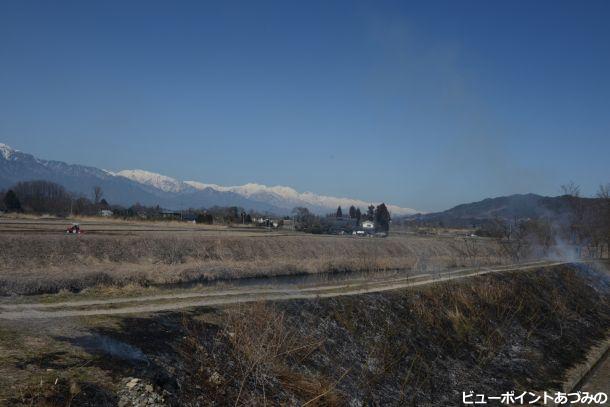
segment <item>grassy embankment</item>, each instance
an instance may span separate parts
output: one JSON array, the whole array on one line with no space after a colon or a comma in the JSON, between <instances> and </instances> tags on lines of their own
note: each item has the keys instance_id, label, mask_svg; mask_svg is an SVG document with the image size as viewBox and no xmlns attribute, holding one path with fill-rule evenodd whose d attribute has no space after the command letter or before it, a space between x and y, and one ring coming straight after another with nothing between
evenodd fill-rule
<instances>
[{"instance_id":1,"label":"grassy embankment","mask_svg":"<svg viewBox=\"0 0 610 407\"><path fill-rule=\"evenodd\" d=\"M112 405L122 399L134 399L147 394L143 385L128 391L126 377L137 377L171 405L371 405L460 405L462 390L497 396L506 391L538 391L557 388L568 368L581 362L588 349L606 337L610 324L610 277L589 267L558 266L527 272L488 275L464 280L381 293L313 300L298 300L163 314L146 317L79 319L77 333L70 336L70 328L61 327L62 336L45 334L43 329L28 329L21 324L10 334L0 324L0 346L12 350L3 355L0 397L16 404L65 405L68 399L76 406L94 401L99 405ZM16 351L17 342L24 350Z\"/></svg>"},{"instance_id":2,"label":"grassy embankment","mask_svg":"<svg viewBox=\"0 0 610 407\"><path fill-rule=\"evenodd\" d=\"M485 239L415 237L403 236L378 239L297 234L277 236L263 234L247 236L227 234L216 236L199 235L195 233L124 233L120 235L95 234L76 236L67 236L60 234L0 234L0 295L54 293L62 290L77 291L92 287L104 287L145 286L209 281L223 279L298 274L398 269L422 271L440 270L455 267L500 264L510 261L501 247L496 241Z\"/></svg>"}]
</instances>

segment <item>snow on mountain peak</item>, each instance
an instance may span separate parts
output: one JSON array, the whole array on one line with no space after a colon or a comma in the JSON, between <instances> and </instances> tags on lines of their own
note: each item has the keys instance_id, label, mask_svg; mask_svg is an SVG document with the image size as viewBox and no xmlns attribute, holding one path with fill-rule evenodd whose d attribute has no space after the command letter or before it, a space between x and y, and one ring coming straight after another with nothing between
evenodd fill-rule
<instances>
[{"instance_id":1,"label":"snow on mountain peak","mask_svg":"<svg viewBox=\"0 0 610 407\"><path fill-rule=\"evenodd\" d=\"M290 187L282 186L267 186L262 184L252 183L248 183L241 186L237 186L231 187L232 191L244 196L249 197L254 196L258 194L273 194L285 199L293 199L298 197L298 192Z\"/></svg>"},{"instance_id":2,"label":"snow on mountain peak","mask_svg":"<svg viewBox=\"0 0 610 407\"><path fill-rule=\"evenodd\" d=\"M239 186L223 186L216 184L208 184L195 181L185 181L184 183L196 189L201 190L208 188L224 192L233 192L246 197L251 197L259 194L270 193L274 194L282 198L290 199L297 198L299 194L297 191L292 188L284 186L274 186L270 187L262 184L253 183L249 183Z\"/></svg>"},{"instance_id":3,"label":"snow on mountain peak","mask_svg":"<svg viewBox=\"0 0 610 407\"><path fill-rule=\"evenodd\" d=\"M331 197L331 196L318 195L311 192L307 192L301 193L290 187L284 186L267 186L262 184L250 183L239 186L222 186L215 184L207 184L195 181L185 181L184 183L196 189L201 190L208 188L224 192L232 192L255 200L267 202L279 207L290 209L296 206L301 206L332 211L341 206L347 208L352 205L365 209L372 203L356 199ZM414 209L401 207L394 205L387 205L388 209L395 215L403 215L417 213Z\"/></svg>"},{"instance_id":4,"label":"snow on mountain peak","mask_svg":"<svg viewBox=\"0 0 610 407\"><path fill-rule=\"evenodd\" d=\"M197 194L196 191L202 191L208 188L220 192L232 193L240 196L246 200L233 196L226 196L222 199L223 204L232 201L251 205L251 209L262 208L266 211L270 208L288 213L295 207L306 207L317 213L327 213L334 212L340 204L346 211L350 204L365 210L372 202L346 198L341 198L315 194L311 192L299 192L291 187L278 185L271 186L255 183L249 183L237 186L225 186L194 181L183 181L164 175L140 169L131 169L115 172L89 167L68 164L58 161L50 161L39 159L33 156L14 149L4 143L0 143L0 163L10 163L23 164L23 168L11 169L12 165L6 166L14 173L13 177L20 180L18 172L25 171L36 179L48 173L56 174L57 177L95 177L104 182L113 177L122 178L150 187L138 192L148 196L149 202L157 202L162 198L172 206L180 194L194 207L199 206L210 200L206 194ZM414 214L415 210L387 204L389 210L395 215ZM139 193L133 190L133 185L123 185L122 187L132 194ZM89 178L83 178L82 185L87 184ZM133 198L123 198L117 194L117 199L129 199ZM29 171L28 166L34 168Z\"/></svg>"},{"instance_id":5,"label":"snow on mountain peak","mask_svg":"<svg viewBox=\"0 0 610 407\"><path fill-rule=\"evenodd\" d=\"M0 154L4 159L9 160L17 150L15 150L9 146L3 143L0 143Z\"/></svg>"},{"instance_id":6,"label":"snow on mountain peak","mask_svg":"<svg viewBox=\"0 0 610 407\"><path fill-rule=\"evenodd\" d=\"M138 169L131 170L122 170L114 174L126 178L139 183L151 186L166 192L181 192L188 187L185 183L170 177L156 173Z\"/></svg>"},{"instance_id":7,"label":"snow on mountain peak","mask_svg":"<svg viewBox=\"0 0 610 407\"><path fill-rule=\"evenodd\" d=\"M173 178L143 170L125 170L117 173L117 175L125 177L137 182L151 186L167 192L182 192L187 189L204 190L209 188L221 192L231 192L253 200L270 204L277 207L290 210L298 206L305 206L317 212L326 211L334 211L339 206L346 208L352 205L365 209L372 203L356 199L334 197L315 194L311 192L301 193L290 187L281 185L271 186L255 183L249 183L239 186L225 186L194 181L180 181ZM401 207L394 205L387 205L388 209L395 215L403 215L417 213L414 209Z\"/></svg>"},{"instance_id":8,"label":"snow on mountain peak","mask_svg":"<svg viewBox=\"0 0 610 407\"><path fill-rule=\"evenodd\" d=\"M203 190L209 188L219 191L224 191L222 192L230 191L232 187L225 187L220 185L214 184L209 184L203 183L196 181L184 181L184 185L185 184L195 189L199 190Z\"/></svg>"}]
</instances>

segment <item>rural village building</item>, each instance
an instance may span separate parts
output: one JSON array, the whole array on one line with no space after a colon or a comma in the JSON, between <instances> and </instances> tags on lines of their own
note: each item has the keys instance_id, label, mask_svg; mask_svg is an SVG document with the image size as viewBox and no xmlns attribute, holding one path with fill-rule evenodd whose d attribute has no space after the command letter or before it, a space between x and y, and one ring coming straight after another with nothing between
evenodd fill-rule
<instances>
[{"instance_id":1,"label":"rural village building","mask_svg":"<svg viewBox=\"0 0 610 407\"><path fill-rule=\"evenodd\" d=\"M373 234L375 231L375 224L374 222L369 220L366 220L362 222L361 226L363 231L368 234Z\"/></svg>"}]
</instances>

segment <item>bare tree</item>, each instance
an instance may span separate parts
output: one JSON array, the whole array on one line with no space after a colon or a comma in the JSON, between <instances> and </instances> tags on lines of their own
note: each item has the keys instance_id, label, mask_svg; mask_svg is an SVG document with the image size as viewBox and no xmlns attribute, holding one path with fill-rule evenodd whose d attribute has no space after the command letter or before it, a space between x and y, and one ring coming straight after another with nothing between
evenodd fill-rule
<instances>
[{"instance_id":1,"label":"bare tree","mask_svg":"<svg viewBox=\"0 0 610 407\"><path fill-rule=\"evenodd\" d=\"M58 184L48 181L40 180L28 181L20 182L12 188L19 199L24 210L39 213L64 214L68 213L70 207L71 197L64 187Z\"/></svg>"},{"instance_id":2,"label":"bare tree","mask_svg":"<svg viewBox=\"0 0 610 407\"><path fill-rule=\"evenodd\" d=\"M604 185L600 185L597 193L597 197L601 199L607 200L610 199L610 183L608 183Z\"/></svg>"},{"instance_id":3,"label":"bare tree","mask_svg":"<svg viewBox=\"0 0 610 407\"><path fill-rule=\"evenodd\" d=\"M99 204L103 194L102 188L99 186L94 186L93 189L94 202L97 206Z\"/></svg>"},{"instance_id":4,"label":"bare tree","mask_svg":"<svg viewBox=\"0 0 610 407\"><path fill-rule=\"evenodd\" d=\"M571 181L568 183L560 186L560 188L567 200L570 210L570 218L569 231L571 243L578 246L578 251L580 254L580 244L582 243L583 237L584 210L583 201L580 197L580 186Z\"/></svg>"},{"instance_id":5,"label":"bare tree","mask_svg":"<svg viewBox=\"0 0 610 407\"><path fill-rule=\"evenodd\" d=\"M605 242L607 257L610 257L610 182L604 185L600 185L597 196L601 201L599 215L595 224L597 227L600 241ZM603 243L600 248L599 257L603 257Z\"/></svg>"},{"instance_id":6,"label":"bare tree","mask_svg":"<svg viewBox=\"0 0 610 407\"><path fill-rule=\"evenodd\" d=\"M580 186L576 184L572 181L571 181L567 184L561 185L560 189L563 193L563 195L567 195L573 197L579 197L580 195Z\"/></svg>"}]
</instances>

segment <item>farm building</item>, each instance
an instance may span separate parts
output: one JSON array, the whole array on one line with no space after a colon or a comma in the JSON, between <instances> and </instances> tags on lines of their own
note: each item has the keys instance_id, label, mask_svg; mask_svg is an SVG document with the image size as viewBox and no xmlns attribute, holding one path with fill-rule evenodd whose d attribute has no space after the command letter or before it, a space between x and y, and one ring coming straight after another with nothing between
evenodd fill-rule
<instances>
[{"instance_id":1,"label":"farm building","mask_svg":"<svg viewBox=\"0 0 610 407\"><path fill-rule=\"evenodd\" d=\"M374 222L369 220L366 220L362 222L361 226L364 231L368 233L374 233L375 229L375 224Z\"/></svg>"},{"instance_id":2,"label":"farm building","mask_svg":"<svg viewBox=\"0 0 610 407\"><path fill-rule=\"evenodd\" d=\"M179 212L168 210L161 210L159 213L160 216L165 219L176 219L178 220L182 218L181 213Z\"/></svg>"},{"instance_id":3,"label":"farm building","mask_svg":"<svg viewBox=\"0 0 610 407\"><path fill-rule=\"evenodd\" d=\"M328 224L328 228L330 233L334 234L338 234L351 233L357 226L357 220L346 217L336 217L332 216L324 219L324 223Z\"/></svg>"}]
</instances>

